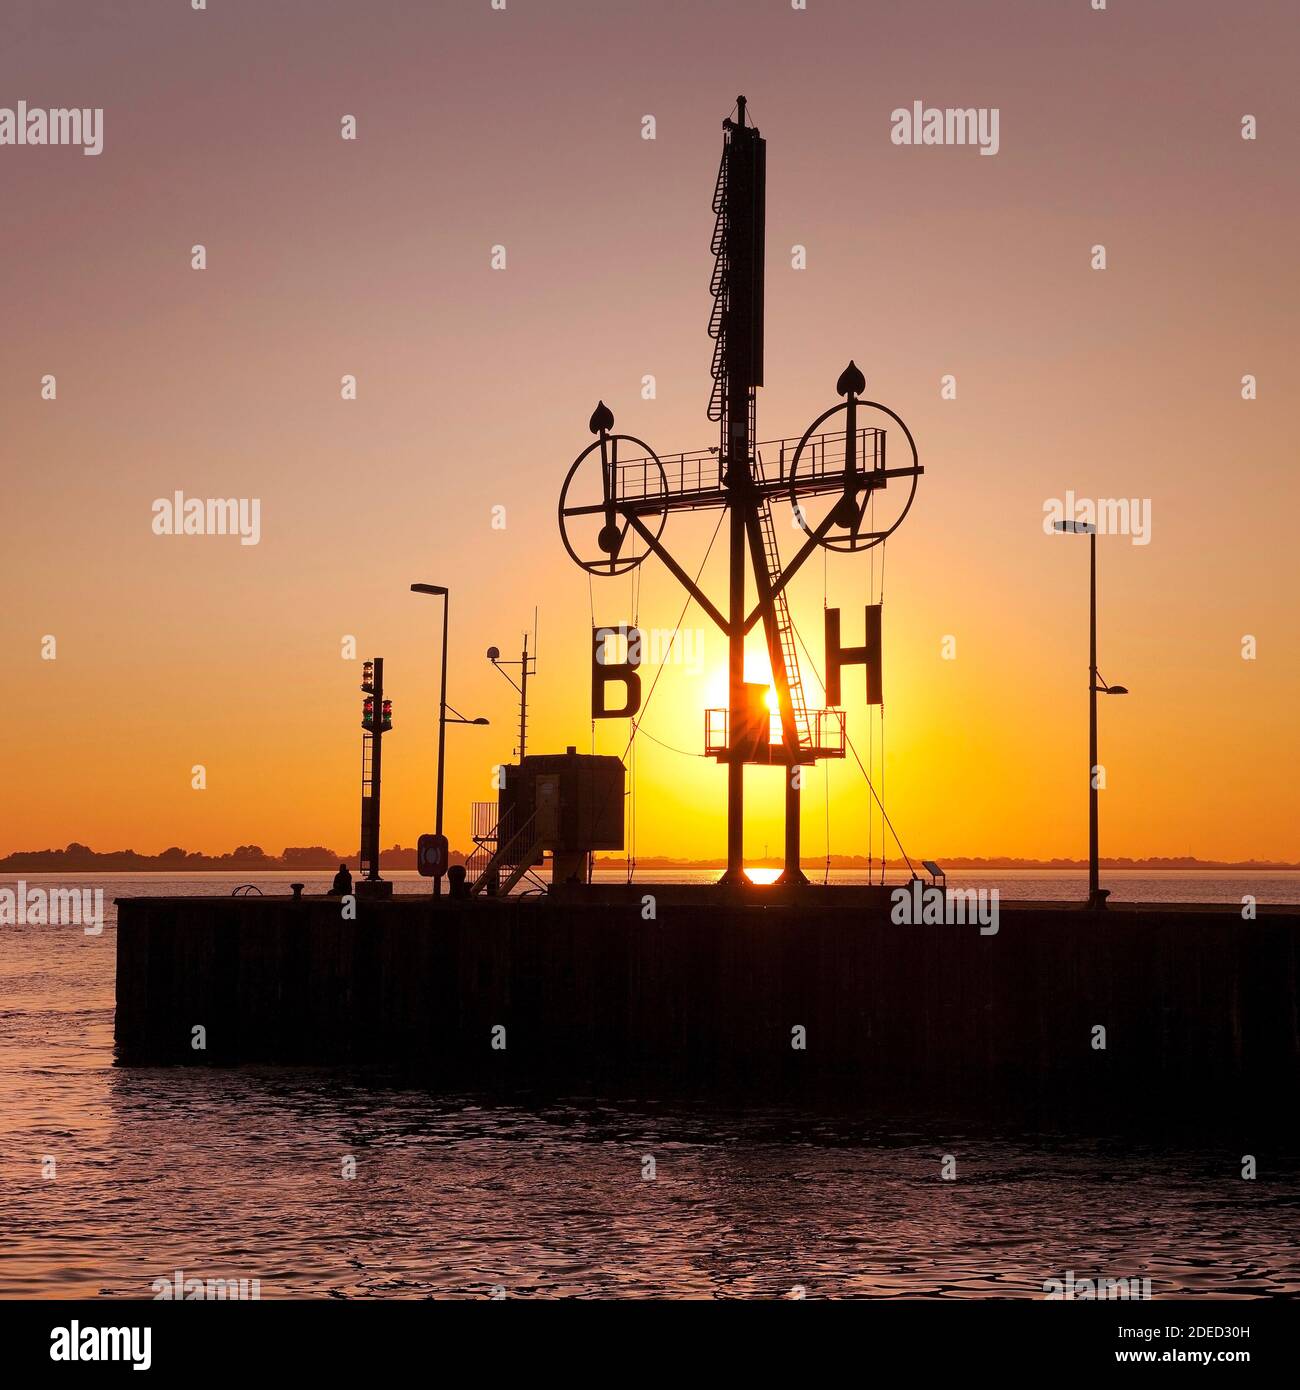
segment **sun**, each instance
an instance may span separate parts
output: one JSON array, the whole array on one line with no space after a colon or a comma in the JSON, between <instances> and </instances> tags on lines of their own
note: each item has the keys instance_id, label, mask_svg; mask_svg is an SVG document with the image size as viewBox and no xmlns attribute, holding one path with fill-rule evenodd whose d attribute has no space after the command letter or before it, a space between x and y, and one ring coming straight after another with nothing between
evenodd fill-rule
<instances>
[{"instance_id":1,"label":"sun","mask_svg":"<svg viewBox=\"0 0 1300 1390\"><path fill-rule=\"evenodd\" d=\"M774 714L779 713L778 697L773 682L771 666L764 652L746 652L744 678L747 684L763 684L767 686L765 698L768 709ZM704 688L705 703L708 707L725 708L729 703L729 675L726 665L720 665L713 668L706 677Z\"/></svg>"}]
</instances>

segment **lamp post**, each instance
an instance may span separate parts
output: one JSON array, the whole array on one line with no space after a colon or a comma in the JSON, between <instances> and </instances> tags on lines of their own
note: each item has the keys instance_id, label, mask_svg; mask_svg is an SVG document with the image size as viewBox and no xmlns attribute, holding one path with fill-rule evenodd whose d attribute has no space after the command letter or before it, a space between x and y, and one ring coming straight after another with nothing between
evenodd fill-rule
<instances>
[{"instance_id":1,"label":"lamp post","mask_svg":"<svg viewBox=\"0 0 1300 1390\"><path fill-rule=\"evenodd\" d=\"M446 586L419 583L410 585L412 592L442 597L444 602L444 617L442 634L441 667L438 730L438 759L436 787L435 833L441 837L443 832L445 750L445 739L448 705L446 696L449 618L449 590ZM485 725L489 722L484 718L466 719L453 709L451 722L466 724ZM441 874L434 877L434 896L441 896Z\"/></svg>"},{"instance_id":2,"label":"lamp post","mask_svg":"<svg viewBox=\"0 0 1300 1390\"><path fill-rule=\"evenodd\" d=\"M1089 879L1088 906L1095 910L1104 909L1109 890L1101 890L1099 882L1099 838L1097 694L1124 695L1129 693L1125 686L1108 684L1099 676L1096 653L1097 615L1096 584L1096 526L1090 523L1073 521L1057 521L1053 528L1060 532L1088 534L1090 542L1090 568L1089 753Z\"/></svg>"}]
</instances>

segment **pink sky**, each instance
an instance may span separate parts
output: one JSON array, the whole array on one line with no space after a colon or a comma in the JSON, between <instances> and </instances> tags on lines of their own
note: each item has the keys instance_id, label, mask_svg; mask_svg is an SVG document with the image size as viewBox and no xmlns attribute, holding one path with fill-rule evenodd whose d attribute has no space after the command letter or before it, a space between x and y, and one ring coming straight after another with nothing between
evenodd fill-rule
<instances>
[{"instance_id":1,"label":"pink sky","mask_svg":"<svg viewBox=\"0 0 1300 1390\"><path fill-rule=\"evenodd\" d=\"M339 659L343 636L386 658L398 715L387 766L386 845L431 829L435 606L406 592L415 579L453 585L452 700L493 727L449 734L449 830L457 843L513 741L512 694L482 657L489 642L510 650L540 604L542 646L532 748L591 747L587 702L588 585L555 534L555 498L597 397L662 452L707 446L709 205L723 119L741 90L769 145L767 385L759 400L759 438L797 434L826 407L849 356L914 431L927 472L915 510L889 547L885 642L890 811L912 853L1080 854L1085 841L1086 546L1042 534L1043 502L1065 494L1150 500L1152 542L1102 541L1102 672L1135 692L1103 710L1105 854L1299 857L1295 388L1299 16L1292 3L912 3L645 3L279 4L9 4L0 19L0 104L103 107L104 151L0 147L0 464L5 482L0 640L11 713L0 735L0 852L83 840L100 849L356 843L359 669ZM638 755L639 851L713 854L722 846L722 771L651 745ZM150 503L175 492L261 499L262 541L153 536ZM999 108L1000 152L891 145L890 111L913 103ZM698 749L707 682L669 671L644 726L668 742ZM832 850L853 853L867 803L856 768L831 771ZM644 567L642 622L671 628L681 592L659 565ZM754 773L753 852L779 840L779 795ZM821 564L794 587L795 617L820 655ZM850 614L867 598L863 564L834 559L827 593ZM713 523L672 518L668 534L692 571ZM626 580L596 586L596 621L628 617ZM821 850L821 808L808 798L805 850ZM627 727L599 728L596 751L622 752ZM358 400L340 401L342 374L358 376ZM207 246L208 270L190 270L192 244ZM850 732L867 730L865 709L849 703ZM358 117L358 140L339 139L343 115ZM1258 117L1258 140L1240 139L1242 115Z\"/></svg>"}]
</instances>

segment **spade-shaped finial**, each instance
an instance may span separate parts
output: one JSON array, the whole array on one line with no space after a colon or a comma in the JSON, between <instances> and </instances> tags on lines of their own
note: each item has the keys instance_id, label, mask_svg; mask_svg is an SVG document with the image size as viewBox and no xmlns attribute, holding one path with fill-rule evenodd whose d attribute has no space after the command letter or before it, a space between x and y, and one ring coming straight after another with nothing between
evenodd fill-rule
<instances>
[{"instance_id":1,"label":"spade-shaped finial","mask_svg":"<svg viewBox=\"0 0 1300 1390\"><path fill-rule=\"evenodd\" d=\"M590 417L589 426L592 433L596 434L612 429L614 422L614 417L612 413L602 400L598 404Z\"/></svg>"},{"instance_id":2,"label":"spade-shaped finial","mask_svg":"<svg viewBox=\"0 0 1300 1390\"><path fill-rule=\"evenodd\" d=\"M841 374L836 385L836 393L844 396L853 395L860 395L865 389L866 384L864 376L852 359Z\"/></svg>"}]
</instances>

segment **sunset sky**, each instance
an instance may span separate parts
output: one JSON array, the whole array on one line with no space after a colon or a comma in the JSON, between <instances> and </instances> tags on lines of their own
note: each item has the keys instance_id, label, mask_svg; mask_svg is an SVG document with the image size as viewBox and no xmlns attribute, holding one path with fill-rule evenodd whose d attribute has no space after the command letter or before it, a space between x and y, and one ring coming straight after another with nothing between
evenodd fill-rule
<instances>
[{"instance_id":1,"label":"sunset sky","mask_svg":"<svg viewBox=\"0 0 1300 1390\"><path fill-rule=\"evenodd\" d=\"M0 17L0 105L103 107L104 150L0 146L0 465L3 469L0 636L8 714L0 734L0 853L83 841L100 850L323 844L354 853L358 839L361 657L385 656L396 729L385 745L385 846L432 830L440 606L411 582L452 586L451 702L492 727L448 730L448 833L465 847L471 801L493 799L492 770L515 746L516 696L483 657L490 643L511 657L541 608L530 751L590 750L588 627L631 618L631 580L588 581L560 545L556 499L598 397L661 453L708 447L710 206L724 119L741 91L768 145L767 349L758 438L798 435L828 406L848 358L913 431L927 475L885 558L886 801L910 855L1086 855L1087 541L1043 532L1044 504L1065 495L1149 501L1150 544L1100 537L1100 671L1133 694L1102 704L1103 854L1300 859L1297 370L1300 118L1293 0L1110 0L894 3L630 0L388 3L121 0L99 7L9 1ZM724 852L725 770L642 738L636 753L636 852L701 858ZM669 666L644 717L646 734L696 754L725 661L725 641L692 606L684 624L704 641L702 669ZM793 617L821 666L823 588L858 641L873 561L834 555L808 564L792 588ZM998 108L1000 151L891 144L890 112L913 104ZM175 494L260 499L261 538L155 536L151 506ZM830 850L865 854L867 792L852 760L829 770ZM781 845L780 774L750 771L747 853ZM641 626L673 629L684 595L655 561L641 568ZM693 573L717 518L673 515L664 538ZM820 768L805 783L804 854L825 848L826 801ZM859 669L845 674L849 731L865 755L870 727ZM597 724L595 752L622 753L627 721ZM704 579L716 602L726 596L719 544ZM787 556L798 537L782 505L775 524Z\"/></svg>"}]
</instances>

